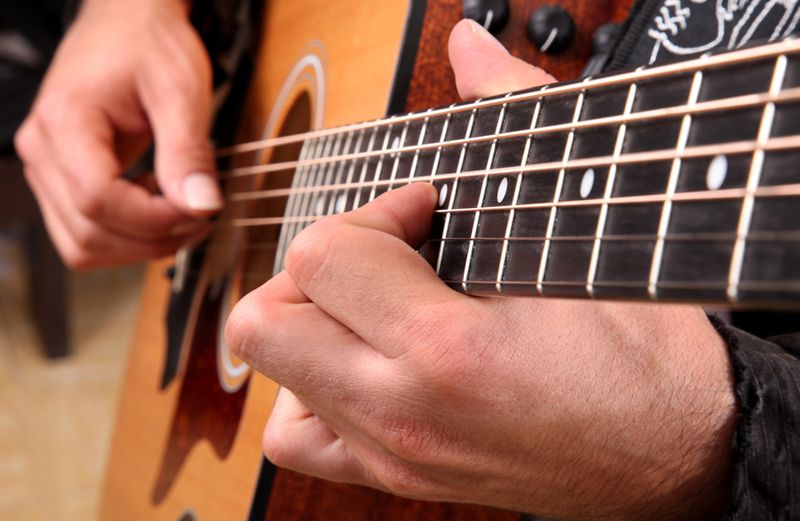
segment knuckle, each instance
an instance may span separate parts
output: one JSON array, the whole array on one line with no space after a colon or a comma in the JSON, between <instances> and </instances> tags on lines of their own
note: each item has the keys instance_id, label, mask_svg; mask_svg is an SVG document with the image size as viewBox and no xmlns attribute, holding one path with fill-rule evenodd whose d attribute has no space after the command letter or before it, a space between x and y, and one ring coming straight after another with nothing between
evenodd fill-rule
<instances>
[{"instance_id":1,"label":"knuckle","mask_svg":"<svg viewBox=\"0 0 800 521\"><path fill-rule=\"evenodd\" d=\"M439 437L435 435L430 426L423 427L423 420L408 414L400 415L396 414L384 418L382 428L383 438L382 443L387 450L397 457L405 461L430 464L437 458L438 452L437 446Z\"/></svg>"},{"instance_id":2,"label":"knuckle","mask_svg":"<svg viewBox=\"0 0 800 521\"><path fill-rule=\"evenodd\" d=\"M21 125L16 133L14 139L14 145L18 155L25 161L30 161L34 156L39 144L39 139L35 127L36 123L32 116Z\"/></svg>"},{"instance_id":3,"label":"knuckle","mask_svg":"<svg viewBox=\"0 0 800 521\"><path fill-rule=\"evenodd\" d=\"M262 297L259 293L264 289L253 292L245 297L235 306L226 323L225 332L226 343L233 354L241 358L253 361L259 360L263 362L257 354L264 350L271 351L270 346L276 346L288 326L285 308L277 302Z\"/></svg>"},{"instance_id":4,"label":"knuckle","mask_svg":"<svg viewBox=\"0 0 800 521\"><path fill-rule=\"evenodd\" d=\"M331 255L331 251L337 242L335 239L337 230L332 226L326 226L324 222L317 222L305 229L291 242L286 254L285 261L287 271L294 280L301 286L307 286L313 283L323 269L326 262Z\"/></svg>"},{"instance_id":5,"label":"knuckle","mask_svg":"<svg viewBox=\"0 0 800 521\"><path fill-rule=\"evenodd\" d=\"M77 113L72 102L65 96L46 94L39 99L34 110L36 115L45 127L53 129L58 129L69 126L74 121Z\"/></svg>"},{"instance_id":6,"label":"knuckle","mask_svg":"<svg viewBox=\"0 0 800 521\"><path fill-rule=\"evenodd\" d=\"M78 187L73 196L76 207L79 213L91 220L96 221L101 219L104 211L104 200L99 185Z\"/></svg>"},{"instance_id":7,"label":"knuckle","mask_svg":"<svg viewBox=\"0 0 800 521\"><path fill-rule=\"evenodd\" d=\"M283 433L281 428L273 422L269 422L266 427L262 439L262 449L265 456L272 463L277 466L286 468L291 466L292 459L290 451L286 441L288 437Z\"/></svg>"},{"instance_id":8,"label":"knuckle","mask_svg":"<svg viewBox=\"0 0 800 521\"><path fill-rule=\"evenodd\" d=\"M424 498L431 495L431 484L414 466L399 460L388 457L377 463L372 470L373 475L388 491L395 495L410 498Z\"/></svg>"}]
</instances>

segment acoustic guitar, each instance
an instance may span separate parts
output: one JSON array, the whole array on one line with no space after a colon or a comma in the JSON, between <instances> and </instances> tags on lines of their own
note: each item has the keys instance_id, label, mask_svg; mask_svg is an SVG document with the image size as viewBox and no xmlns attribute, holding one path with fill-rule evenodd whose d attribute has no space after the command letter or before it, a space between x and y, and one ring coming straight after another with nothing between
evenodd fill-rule
<instances>
[{"instance_id":1,"label":"acoustic guitar","mask_svg":"<svg viewBox=\"0 0 800 521\"><path fill-rule=\"evenodd\" d=\"M227 315L238 299L282 269L282 257L293 236L317 218L363 206L385 191L413 182L432 182L441 194L430 240L420 252L448 285L468 294L711 302L728 305L799 307L800 298L800 104L800 43L792 40L655 67L589 77L494 98L447 105L457 99L446 58L446 35L461 16L461 2L454 0L270 0L253 19L262 30L249 88L241 96L241 125L218 155L227 204L206 244L152 265L147 273L138 328L128 370L107 475L100 517L105 520L474 520L519 520L520 514L473 506L417 502L359 487L328 483L275 468L261 456L261 435L278 387L228 354L222 333ZM499 38L516 54L564 78L576 78L590 54L590 37L601 24L624 19L629 0L561 0L576 22L576 42L558 58L536 52L524 36L528 16L546 2L509 1L511 16Z\"/></svg>"}]
</instances>

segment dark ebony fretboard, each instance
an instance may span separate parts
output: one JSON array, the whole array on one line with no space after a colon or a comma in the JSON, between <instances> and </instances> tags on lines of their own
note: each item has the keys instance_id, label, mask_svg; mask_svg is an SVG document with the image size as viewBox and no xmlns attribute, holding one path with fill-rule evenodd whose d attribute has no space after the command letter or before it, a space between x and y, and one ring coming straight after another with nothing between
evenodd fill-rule
<instances>
[{"instance_id":1,"label":"dark ebony fretboard","mask_svg":"<svg viewBox=\"0 0 800 521\"><path fill-rule=\"evenodd\" d=\"M796 41L703 58L696 61L595 78L328 131L306 140L296 170L277 252L281 257L292 238L313 219L363 206L386 191L414 181L432 182L441 193L431 239L421 252L448 285L468 293L680 300L800 306L800 46Z\"/></svg>"}]
</instances>

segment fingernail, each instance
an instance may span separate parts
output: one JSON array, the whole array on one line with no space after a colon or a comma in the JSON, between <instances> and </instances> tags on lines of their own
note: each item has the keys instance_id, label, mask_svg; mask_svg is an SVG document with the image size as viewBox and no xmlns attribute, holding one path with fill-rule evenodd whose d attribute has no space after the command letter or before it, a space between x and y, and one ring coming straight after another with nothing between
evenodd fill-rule
<instances>
[{"instance_id":1,"label":"fingernail","mask_svg":"<svg viewBox=\"0 0 800 521\"><path fill-rule=\"evenodd\" d=\"M202 173L192 173L185 178L182 185L183 192L188 206L192 209L197 210L217 210L221 208L222 204L222 199L217 184L210 175Z\"/></svg>"},{"instance_id":2,"label":"fingernail","mask_svg":"<svg viewBox=\"0 0 800 521\"><path fill-rule=\"evenodd\" d=\"M474 20L468 19L470 23L469 24L471 31L478 36L502 49L504 52L508 53L508 51L502 43L498 40L488 31L481 25Z\"/></svg>"}]
</instances>

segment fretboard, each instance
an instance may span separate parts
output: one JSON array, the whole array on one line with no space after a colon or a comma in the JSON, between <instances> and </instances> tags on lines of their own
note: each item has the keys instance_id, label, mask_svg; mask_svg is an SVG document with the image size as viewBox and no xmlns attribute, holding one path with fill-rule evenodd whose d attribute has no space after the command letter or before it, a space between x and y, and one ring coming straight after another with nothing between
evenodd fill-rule
<instances>
[{"instance_id":1,"label":"fretboard","mask_svg":"<svg viewBox=\"0 0 800 521\"><path fill-rule=\"evenodd\" d=\"M281 257L293 236L316 218L360 207L389 190L417 181L432 182L441 194L430 240L420 252L448 285L466 293L692 301L800 306L800 43L788 42L706 57L699 60L593 78L316 133L306 140L297 163L278 251ZM269 171L270 165L237 173L242 174Z\"/></svg>"}]
</instances>

